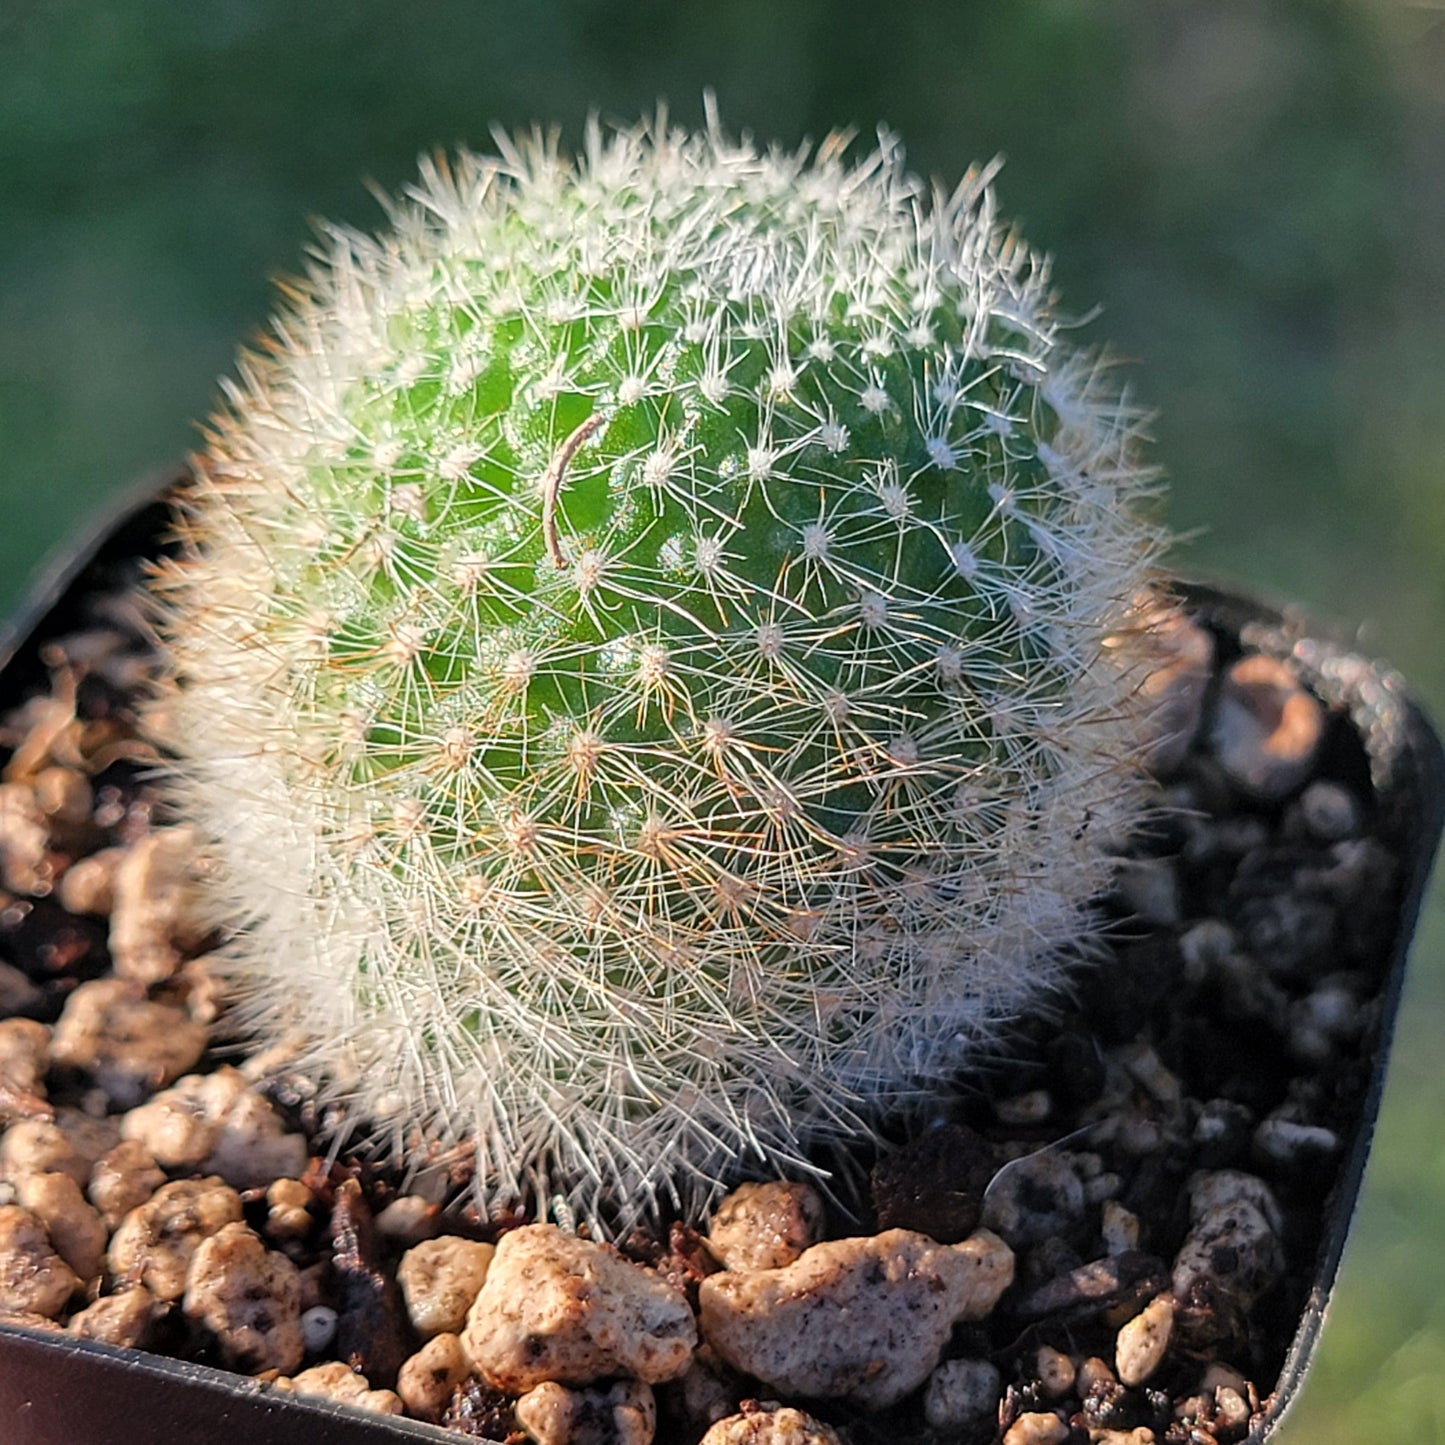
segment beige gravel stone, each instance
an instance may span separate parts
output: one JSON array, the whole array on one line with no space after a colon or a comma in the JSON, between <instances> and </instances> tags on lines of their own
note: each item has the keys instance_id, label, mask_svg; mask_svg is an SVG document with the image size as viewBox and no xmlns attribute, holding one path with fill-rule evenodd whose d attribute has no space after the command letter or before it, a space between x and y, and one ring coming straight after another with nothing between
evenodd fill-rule
<instances>
[{"instance_id":1,"label":"beige gravel stone","mask_svg":"<svg viewBox=\"0 0 1445 1445\"><path fill-rule=\"evenodd\" d=\"M108 1233L99 1213L88 1203L75 1179L67 1174L51 1172L24 1175L17 1184L17 1202L42 1220L56 1250L83 1283L98 1278L105 1256Z\"/></svg>"},{"instance_id":2,"label":"beige gravel stone","mask_svg":"<svg viewBox=\"0 0 1445 1445\"><path fill-rule=\"evenodd\" d=\"M107 917L114 906L115 873L126 850L117 846L100 850L76 861L67 869L59 884L58 897L63 907L75 914Z\"/></svg>"},{"instance_id":3,"label":"beige gravel stone","mask_svg":"<svg viewBox=\"0 0 1445 1445\"><path fill-rule=\"evenodd\" d=\"M286 1132L284 1123L269 1102L249 1086L244 1076L236 1068L224 1067L208 1075L188 1075L127 1114L121 1126L122 1137L140 1143L162 1167L173 1170L195 1170L219 1176L239 1190L263 1187L278 1178L298 1176L304 1170L309 1149L303 1134Z\"/></svg>"},{"instance_id":4,"label":"beige gravel stone","mask_svg":"<svg viewBox=\"0 0 1445 1445\"><path fill-rule=\"evenodd\" d=\"M253 1375L269 1370L293 1371L303 1360L304 1346L301 1324L301 1288L297 1267L280 1252L268 1251L263 1241L246 1224L233 1221L199 1242L188 1265L183 1303L185 1315L212 1331L228 1367Z\"/></svg>"},{"instance_id":5,"label":"beige gravel stone","mask_svg":"<svg viewBox=\"0 0 1445 1445\"><path fill-rule=\"evenodd\" d=\"M785 1394L816 1398L846 1398L869 1409L891 1404L922 1384L936 1365L955 1323L986 1317L1013 1278L1013 1254L998 1236L982 1230L957 1245L940 1245L918 1233L897 1229L874 1236L816 1244L789 1268L741 1274L723 1272L706 1278L699 1291L702 1336L726 1363Z\"/></svg>"},{"instance_id":6,"label":"beige gravel stone","mask_svg":"<svg viewBox=\"0 0 1445 1445\"><path fill-rule=\"evenodd\" d=\"M11 892L34 896L48 893L53 882L49 863L49 829L31 788L22 782L0 782L0 883Z\"/></svg>"},{"instance_id":7,"label":"beige gravel stone","mask_svg":"<svg viewBox=\"0 0 1445 1445\"><path fill-rule=\"evenodd\" d=\"M551 1225L530 1225L502 1236L482 1287L468 1315L462 1344L477 1370L496 1387L518 1395L548 1380L581 1387L611 1375L629 1375L652 1385L684 1374L696 1344L696 1326L683 1295L650 1271L631 1263L609 1247L570 1235Z\"/></svg>"},{"instance_id":8,"label":"beige gravel stone","mask_svg":"<svg viewBox=\"0 0 1445 1445\"><path fill-rule=\"evenodd\" d=\"M824 1204L817 1190L804 1182L744 1183L725 1197L714 1211L708 1226L708 1246L715 1257L730 1270L780 1269L794 1262L803 1252L821 1239L824 1220Z\"/></svg>"},{"instance_id":9,"label":"beige gravel stone","mask_svg":"<svg viewBox=\"0 0 1445 1445\"><path fill-rule=\"evenodd\" d=\"M117 1106L130 1109L152 1093L170 1084L198 1063L207 1043L207 1029L181 1009L148 999L144 987L134 981L108 977L81 984L70 996L55 1028L51 1046L51 1060L89 1073Z\"/></svg>"},{"instance_id":10,"label":"beige gravel stone","mask_svg":"<svg viewBox=\"0 0 1445 1445\"><path fill-rule=\"evenodd\" d=\"M192 1259L201 1242L243 1217L240 1196L217 1177L177 1181L163 1186L145 1203L130 1212L113 1235L108 1253L109 1272L118 1283L143 1283L162 1301L177 1301L185 1294L187 1273Z\"/></svg>"},{"instance_id":11,"label":"beige gravel stone","mask_svg":"<svg viewBox=\"0 0 1445 1445\"><path fill-rule=\"evenodd\" d=\"M1115 1365L1120 1382L1129 1387L1140 1385L1148 1379L1164 1358L1171 1337L1174 1315L1174 1302L1169 1294L1160 1294L1149 1303L1141 1313L1121 1327L1116 1338Z\"/></svg>"},{"instance_id":12,"label":"beige gravel stone","mask_svg":"<svg viewBox=\"0 0 1445 1445\"><path fill-rule=\"evenodd\" d=\"M1003 1436L1003 1445L1061 1445L1069 1439L1070 1427L1056 1414L1045 1412L1025 1412L1018 1416Z\"/></svg>"},{"instance_id":13,"label":"beige gravel stone","mask_svg":"<svg viewBox=\"0 0 1445 1445\"><path fill-rule=\"evenodd\" d=\"M442 1333L435 1336L404 1362L398 1374L397 1392L410 1414L418 1418L435 1422L440 1420L455 1390L471 1373L471 1365L463 1350L459 1336L454 1333Z\"/></svg>"},{"instance_id":14,"label":"beige gravel stone","mask_svg":"<svg viewBox=\"0 0 1445 1445\"><path fill-rule=\"evenodd\" d=\"M133 1141L122 1141L96 1161L90 1172L87 1188L88 1199L98 1211L108 1230L114 1232L129 1212L149 1200L166 1181L165 1174L141 1145Z\"/></svg>"},{"instance_id":15,"label":"beige gravel stone","mask_svg":"<svg viewBox=\"0 0 1445 1445\"><path fill-rule=\"evenodd\" d=\"M136 1286L119 1293L101 1297L71 1318L67 1329L72 1335L124 1348L135 1348L142 1344L153 1322L164 1313L165 1306L143 1286Z\"/></svg>"},{"instance_id":16,"label":"beige gravel stone","mask_svg":"<svg viewBox=\"0 0 1445 1445\"><path fill-rule=\"evenodd\" d=\"M304 1237L309 1231L314 1221L309 1209L314 1196L309 1187L300 1180L292 1178L278 1178L269 1185L266 1192L268 1214L265 1229L268 1236L277 1240L286 1240Z\"/></svg>"},{"instance_id":17,"label":"beige gravel stone","mask_svg":"<svg viewBox=\"0 0 1445 1445\"><path fill-rule=\"evenodd\" d=\"M773 1404L764 1405L718 1421L705 1433L698 1445L843 1445L841 1438L832 1428L797 1409Z\"/></svg>"},{"instance_id":18,"label":"beige gravel stone","mask_svg":"<svg viewBox=\"0 0 1445 1445\"><path fill-rule=\"evenodd\" d=\"M441 1222L441 1210L438 1204L417 1194L407 1194L393 1199L376 1217L375 1223L378 1233L401 1246L411 1246L437 1235Z\"/></svg>"},{"instance_id":19,"label":"beige gravel stone","mask_svg":"<svg viewBox=\"0 0 1445 1445\"><path fill-rule=\"evenodd\" d=\"M464 1328L468 1312L483 1287L496 1250L491 1244L445 1235L416 1244L404 1254L396 1273L411 1323L423 1340L441 1333L458 1333Z\"/></svg>"},{"instance_id":20,"label":"beige gravel stone","mask_svg":"<svg viewBox=\"0 0 1445 1445\"><path fill-rule=\"evenodd\" d=\"M205 929L196 923L195 861L199 848L199 837L193 828L183 826L155 829L128 848L114 873L109 945L116 975L150 985L171 977L180 966L188 947L200 941Z\"/></svg>"},{"instance_id":21,"label":"beige gravel stone","mask_svg":"<svg viewBox=\"0 0 1445 1445\"><path fill-rule=\"evenodd\" d=\"M53 1113L46 1101L45 1076L48 1065L49 1028L32 1020L20 1018L0 1019L0 1128L17 1119L51 1117Z\"/></svg>"},{"instance_id":22,"label":"beige gravel stone","mask_svg":"<svg viewBox=\"0 0 1445 1445\"><path fill-rule=\"evenodd\" d=\"M82 773L71 767L51 766L40 771L31 782L37 806L52 830L61 830L72 834L91 822L94 800L90 782Z\"/></svg>"},{"instance_id":23,"label":"beige gravel stone","mask_svg":"<svg viewBox=\"0 0 1445 1445\"><path fill-rule=\"evenodd\" d=\"M404 1413L404 1407L400 1397L390 1390L373 1390L365 1376L354 1372L343 1362L333 1361L312 1367L292 1377L280 1376L273 1383L276 1388L299 1395L317 1397L383 1414L396 1415Z\"/></svg>"},{"instance_id":24,"label":"beige gravel stone","mask_svg":"<svg viewBox=\"0 0 1445 1445\"><path fill-rule=\"evenodd\" d=\"M0 1308L11 1311L30 1312L49 1318L58 1316L82 1283L53 1247L44 1223L32 1212L18 1205L0 1205Z\"/></svg>"},{"instance_id":25,"label":"beige gravel stone","mask_svg":"<svg viewBox=\"0 0 1445 1445\"><path fill-rule=\"evenodd\" d=\"M11 1125L0 1138L0 1179L16 1182L31 1173L61 1172L83 1185L88 1178L91 1164L77 1148L74 1140L59 1123L51 1120L24 1120Z\"/></svg>"},{"instance_id":26,"label":"beige gravel stone","mask_svg":"<svg viewBox=\"0 0 1445 1445\"><path fill-rule=\"evenodd\" d=\"M651 1445L656 1429L656 1408L651 1387L637 1380L623 1380L607 1386L578 1390L547 1381L523 1395L514 1406L517 1422L538 1445Z\"/></svg>"}]
</instances>

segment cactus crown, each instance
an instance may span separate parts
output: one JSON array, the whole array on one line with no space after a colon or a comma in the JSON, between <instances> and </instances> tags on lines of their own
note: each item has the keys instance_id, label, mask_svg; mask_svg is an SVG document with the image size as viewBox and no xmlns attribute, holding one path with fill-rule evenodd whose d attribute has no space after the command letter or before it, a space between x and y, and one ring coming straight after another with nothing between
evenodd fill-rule
<instances>
[{"instance_id":1,"label":"cactus crown","mask_svg":"<svg viewBox=\"0 0 1445 1445\"><path fill-rule=\"evenodd\" d=\"M471 1140L484 1200L555 1188L586 1209L609 1197L624 1216L650 1209L660 1191L696 1203L732 1168L798 1166L807 1139L867 1129L876 1112L951 1074L1057 974L1108 871L1106 845L1138 804L1136 678L1108 652L1161 540L1137 506L1152 478L1133 458L1138 420L1093 359L1060 343L1043 262L996 222L986 169L930 198L891 143L855 164L831 141L812 154L772 152L659 124L614 134L593 127L575 163L542 138L426 164L380 240L334 230L262 354L243 357L187 505L188 556L161 584L176 687L166 702L178 805L217 845L216 918L233 931L225 954L245 1017L268 1037L283 1038L396 1148Z\"/></svg>"}]
</instances>

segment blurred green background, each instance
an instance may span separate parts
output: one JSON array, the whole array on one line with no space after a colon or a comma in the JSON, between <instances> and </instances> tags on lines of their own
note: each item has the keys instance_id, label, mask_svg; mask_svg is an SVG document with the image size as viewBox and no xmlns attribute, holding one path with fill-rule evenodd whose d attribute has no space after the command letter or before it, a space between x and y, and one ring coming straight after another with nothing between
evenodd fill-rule
<instances>
[{"instance_id":1,"label":"blurred green background","mask_svg":"<svg viewBox=\"0 0 1445 1445\"><path fill-rule=\"evenodd\" d=\"M489 125L557 121L574 138L589 110L630 120L666 97L679 120L700 119L704 88L715 88L727 124L788 143L852 125L867 139L880 119L903 134L916 168L954 180L971 159L1005 154L1001 201L1034 243L1054 253L1063 297L1078 311L1102 305L1091 333L1133 361L1137 394L1158 410L1156 457L1169 472L1180 565L1230 577L1360 627L1365 646L1396 661L1437 716L1445 716L1445 100L1445 9L1365 0L872 0L626 0L0 0L0 613L13 605L38 558L131 481L182 456L239 341L264 321L273 277L298 268L312 215L372 226L381 214L362 181L404 185L421 150L461 142L487 147ZM1445 1441L1445 1088L1436 1050L1445 1032L1445 905L1438 887L1427 912L1364 1207L1319 1360L1286 1442Z\"/></svg>"}]
</instances>

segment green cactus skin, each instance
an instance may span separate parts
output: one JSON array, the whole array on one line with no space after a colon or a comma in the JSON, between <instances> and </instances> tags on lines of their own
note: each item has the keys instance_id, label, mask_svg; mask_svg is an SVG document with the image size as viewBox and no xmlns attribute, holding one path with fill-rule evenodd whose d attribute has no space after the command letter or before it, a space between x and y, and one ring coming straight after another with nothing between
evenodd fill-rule
<instances>
[{"instance_id":1,"label":"green cactus skin","mask_svg":"<svg viewBox=\"0 0 1445 1445\"><path fill-rule=\"evenodd\" d=\"M471 1142L483 1204L558 1191L575 1207L632 1219L668 1198L696 1207L730 1174L802 1168L811 1141L868 1133L883 1110L916 1101L973 1059L1059 974L1108 875L1108 847L1140 807L1138 674L1110 652L1162 543L1140 506L1154 479L1135 459L1140 420L1097 360L1060 342L1044 263L997 222L986 169L931 197L890 142L856 164L832 141L810 156L670 131L663 122L615 134L593 127L575 163L540 138L425 166L380 240L334 230L263 352L243 357L188 502L188 558L159 583L176 685L164 700L178 809L215 842L214 919L235 931L223 955L243 1019L264 1039L287 1043L395 1153Z\"/></svg>"}]
</instances>

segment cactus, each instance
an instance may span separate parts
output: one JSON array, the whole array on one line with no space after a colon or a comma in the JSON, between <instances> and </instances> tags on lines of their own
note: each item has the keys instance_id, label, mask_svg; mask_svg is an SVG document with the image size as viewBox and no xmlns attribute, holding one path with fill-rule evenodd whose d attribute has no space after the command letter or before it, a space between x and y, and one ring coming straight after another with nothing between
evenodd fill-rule
<instances>
[{"instance_id":1,"label":"cactus","mask_svg":"<svg viewBox=\"0 0 1445 1445\"><path fill-rule=\"evenodd\" d=\"M808 155L675 131L661 122L615 133L593 126L575 162L542 136L425 164L379 240L332 229L263 350L243 356L185 502L184 558L158 580L173 683L163 700L176 808L214 843L210 904L241 1019L265 1040L285 1042L380 1147L400 1155L466 1143L483 1204L555 1192L593 1216L635 1218L668 1199L696 1207L732 1172L806 1168L813 1143L860 1135L983 1055L1007 1021L1058 980L1108 876L1108 847L1140 806L1138 671L1115 649L1162 540L1143 507L1153 476L1136 458L1140 420L1099 359L1061 341L1044 262L996 220L988 167L931 196L890 140L856 163L835 140Z\"/></svg>"}]
</instances>

